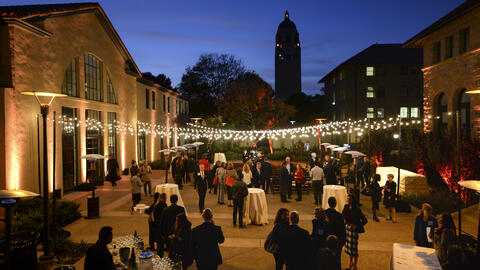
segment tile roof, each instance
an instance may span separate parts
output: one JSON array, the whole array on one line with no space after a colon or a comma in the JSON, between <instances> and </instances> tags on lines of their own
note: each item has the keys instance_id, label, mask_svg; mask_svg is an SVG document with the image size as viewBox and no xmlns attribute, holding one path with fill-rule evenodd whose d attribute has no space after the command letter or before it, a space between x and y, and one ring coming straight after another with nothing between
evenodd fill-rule
<instances>
[{"instance_id":1,"label":"tile roof","mask_svg":"<svg viewBox=\"0 0 480 270\"><path fill-rule=\"evenodd\" d=\"M56 4L28 5L8 6L0 6L0 17L12 17L20 19L27 19L33 17L45 16L53 14L72 12L91 9L96 8L100 8L100 4L93 2L89 3L78 3Z\"/></svg>"}]
</instances>

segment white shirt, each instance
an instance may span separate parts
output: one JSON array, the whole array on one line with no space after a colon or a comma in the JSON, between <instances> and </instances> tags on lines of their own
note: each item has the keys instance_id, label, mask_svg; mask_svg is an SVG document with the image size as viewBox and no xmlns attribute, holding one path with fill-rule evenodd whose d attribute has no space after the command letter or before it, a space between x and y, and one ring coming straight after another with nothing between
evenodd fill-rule
<instances>
[{"instance_id":1,"label":"white shirt","mask_svg":"<svg viewBox=\"0 0 480 270\"><path fill-rule=\"evenodd\" d=\"M310 174L311 179L312 177L312 181L322 181L325 185L325 176L323 170L323 169L318 166L315 166L315 167L311 169Z\"/></svg>"},{"instance_id":2,"label":"white shirt","mask_svg":"<svg viewBox=\"0 0 480 270\"><path fill-rule=\"evenodd\" d=\"M241 172L243 173L243 182L244 182L248 185L252 184L251 183L252 176L252 172L250 170L247 174L245 171Z\"/></svg>"},{"instance_id":3,"label":"white shirt","mask_svg":"<svg viewBox=\"0 0 480 270\"><path fill-rule=\"evenodd\" d=\"M291 172L291 168L290 170L291 167L291 164L289 163L285 165L287 166L286 167L290 175Z\"/></svg>"}]
</instances>

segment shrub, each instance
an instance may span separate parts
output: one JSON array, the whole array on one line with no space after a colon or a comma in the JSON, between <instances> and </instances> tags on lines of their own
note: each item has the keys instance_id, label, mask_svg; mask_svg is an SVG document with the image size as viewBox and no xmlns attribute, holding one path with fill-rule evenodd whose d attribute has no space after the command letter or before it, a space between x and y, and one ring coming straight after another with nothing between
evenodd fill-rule
<instances>
[{"instance_id":1,"label":"shrub","mask_svg":"<svg viewBox=\"0 0 480 270\"><path fill-rule=\"evenodd\" d=\"M52 240L52 249L58 260L59 265L69 264L73 264L86 254L87 250L91 245L84 242L78 243L73 242L69 239L65 237L57 237Z\"/></svg>"},{"instance_id":2,"label":"shrub","mask_svg":"<svg viewBox=\"0 0 480 270\"><path fill-rule=\"evenodd\" d=\"M167 165L166 166L165 161L162 157L162 159L153 161L148 164L151 166L152 170L165 170Z\"/></svg>"}]
</instances>

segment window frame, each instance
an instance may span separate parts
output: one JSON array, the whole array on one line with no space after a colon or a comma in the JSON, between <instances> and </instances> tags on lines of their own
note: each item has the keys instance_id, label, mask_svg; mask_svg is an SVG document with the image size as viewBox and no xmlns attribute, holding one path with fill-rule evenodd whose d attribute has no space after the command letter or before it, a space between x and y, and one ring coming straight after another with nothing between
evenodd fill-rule
<instances>
[{"instance_id":1,"label":"window frame","mask_svg":"<svg viewBox=\"0 0 480 270\"><path fill-rule=\"evenodd\" d=\"M152 100L152 109L155 110L156 110L156 95L154 90L152 90L152 98L151 96Z\"/></svg>"},{"instance_id":2,"label":"window frame","mask_svg":"<svg viewBox=\"0 0 480 270\"><path fill-rule=\"evenodd\" d=\"M468 51L469 51L470 39L470 27L466 27L468 28L461 29L459 35L459 53L462 54Z\"/></svg>"},{"instance_id":3,"label":"window frame","mask_svg":"<svg viewBox=\"0 0 480 270\"><path fill-rule=\"evenodd\" d=\"M376 118L380 118L381 119L385 118L385 112L384 108L377 108L376 111L375 116L376 114ZM379 114L381 111L381 115Z\"/></svg>"},{"instance_id":4,"label":"window frame","mask_svg":"<svg viewBox=\"0 0 480 270\"><path fill-rule=\"evenodd\" d=\"M89 53L84 53L84 79L85 95L85 99L103 102L103 86L102 84L103 80L102 76L103 72L103 68L102 61L94 55Z\"/></svg>"},{"instance_id":5,"label":"window frame","mask_svg":"<svg viewBox=\"0 0 480 270\"><path fill-rule=\"evenodd\" d=\"M449 59L449 58L453 57L453 52L454 40L454 36L452 35L445 37L445 59Z\"/></svg>"},{"instance_id":6,"label":"window frame","mask_svg":"<svg viewBox=\"0 0 480 270\"><path fill-rule=\"evenodd\" d=\"M62 84L62 93L73 97L78 97L79 93L77 85L78 80L77 75L78 77L77 66L77 58L75 57L70 63L65 72L64 77Z\"/></svg>"},{"instance_id":7,"label":"window frame","mask_svg":"<svg viewBox=\"0 0 480 270\"><path fill-rule=\"evenodd\" d=\"M409 107L400 107L399 114L401 118L409 118ZM405 111L405 115L404 113Z\"/></svg>"},{"instance_id":8,"label":"window frame","mask_svg":"<svg viewBox=\"0 0 480 270\"><path fill-rule=\"evenodd\" d=\"M375 92L375 88L372 86L368 86L366 92L366 98L375 98L376 96Z\"/></svg>"},{"instance_id":9,"label":"window frame","mask_svg":"<svg viewBox=\"0 0 480 270\"><path fill-rule=\"evenodd\" d=\"M145 104L147 109L151 108L150 107L150 91L147 87L145 90Z\"/></svg>"},{"instance_id":10,"label":"window frame","mask_svg":"<svg viewBox=\"0 0 480 270\"><path fill-rule=\"evenodd\" d=\"M420 112L419 107L410 107L410 118L420 118ZM414 113L414 108L416 113L415 112L415 116L414 114L413 111Z\"/></svg>"},{"instance_id":11,"label":"window frame","mask_svg":"<svg viewBox=\"0 0 480 270\"><path fill-rule=\"evenodd\" d=\"M371 107L367 107L366 110L366 118L374 119L375 117L375 108Z\"/></svg>"},{"instance_id":12,"label":"window frame","mask_svg":"<svg viewBox=\"0 0 480 270\"><path fill-rule=\"evenodd\" d=\"M375 76L375 67L373 66L366 66L366 75L367 77L371 77Z\"/></svg>"}]
</instances>

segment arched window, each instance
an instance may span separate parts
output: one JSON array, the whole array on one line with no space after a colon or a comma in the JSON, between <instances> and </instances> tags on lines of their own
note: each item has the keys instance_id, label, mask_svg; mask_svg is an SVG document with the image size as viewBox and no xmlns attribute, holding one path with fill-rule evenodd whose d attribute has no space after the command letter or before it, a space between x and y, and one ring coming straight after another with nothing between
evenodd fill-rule
<instances>
[{"instance_id":1,"label":"arched window","mask_svg":"<svg viewBox=\"0 0 480 270\"><path fill-rule=\"evenodd\" d=\"M64 79L62 85L62 93L67 95L76 97L78 96L77 87L77 80L76 63L76 59L74 59L69 65L65 73Z\"/></svg>"},{"instance_id":2,"label":"arched window","mask_svg":"<svg viewBox=\"0 0 480 270\"><path fill-rule=\"evenodd\" d=\"M101 61L96 57L90 54L85 53L84 58L85 83L85 98L90 100L101 101L103 100L102 94L101 73L102 75L101 68Z\"/></svg>"},{"instance_id":3,"label":"arched window","mask_svg":"<svg viewBox=\"0 0 480 270\"><path fill-rule=\"evenodd\" d=\"M107 102L113 104L117 104L117 101L114 88L112 82L108 73L107 74L107 79L106 83L107 91Z\"/></svg>"},{"instance_id":4,"label":"arched window","mask_svg":"<svg viewBox=\"0 0 480 270\"><path fill-rule=\"evenodd\" d=\"M465 93L467 89L463 89L460 93L458 97L457 104L459 111L460 109L461 129L461 134L464 136L469 137L470 135L470 125L471 121L470 110L470 98L469 94Z\"/></svg>"},{"instance_id":5,"label":"arched window","mask_svg":"<svg viewBox=\"0 0 480 270\"><path fill-rule=\"evenodd\" d=\"M442 92L438 97L435 106L436 106L435 113L436 111L437 126L440 132L446 132L448 127L448 103L446 95Z\"/></svg>"}]
</instances>

